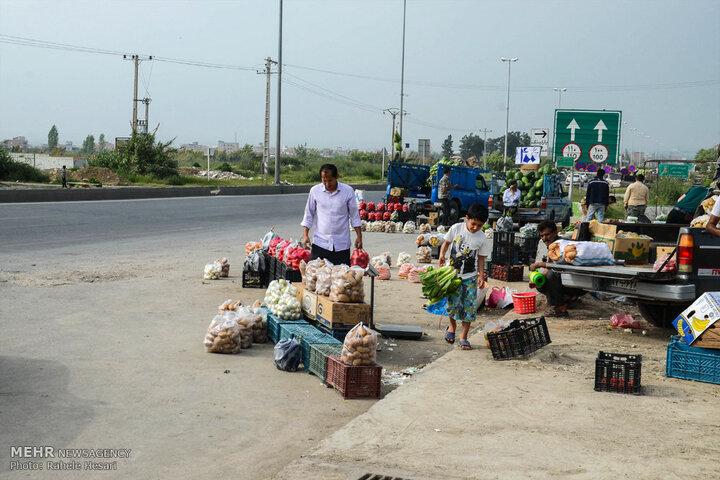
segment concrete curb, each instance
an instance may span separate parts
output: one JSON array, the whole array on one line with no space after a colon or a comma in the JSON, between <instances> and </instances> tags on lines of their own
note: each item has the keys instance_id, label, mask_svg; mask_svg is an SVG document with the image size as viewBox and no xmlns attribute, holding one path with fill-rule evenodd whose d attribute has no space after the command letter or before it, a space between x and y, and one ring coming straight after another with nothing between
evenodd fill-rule
<instances>
[{"instance_id":1,"label":"concrete curb","mask_svg":"<svg viewBox=\"0 0 720 480\"><path fill-rule=\"evenodd\" d=\"M114 200L156 198L191 197L212 196L265 195L307 193L313 185L298 185L296 186L258 186L234 187L113 187L86 189L18 189L0 190L0 203L52 202L69 201ZM352 186L356 189L371 191L385 191L385 184L359 184Z\"/></svg>"}]
</instances>

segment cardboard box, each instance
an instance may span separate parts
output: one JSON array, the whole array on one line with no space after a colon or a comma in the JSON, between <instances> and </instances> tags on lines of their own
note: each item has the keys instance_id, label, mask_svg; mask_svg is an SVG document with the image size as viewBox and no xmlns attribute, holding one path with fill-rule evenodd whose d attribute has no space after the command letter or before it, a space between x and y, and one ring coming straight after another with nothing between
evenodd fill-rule
<instances>
[{"instance_id":1,"label":"cardboard box","mask_svg":"<svg viewBox=\"0 0 720 480\"><path fill-rule=\"evenodd\" d=\"M296 299L302 304L302 300L304 291L304 283L300 282L296 282L296 283L291 284L296 287L297 291L296 295Z\"/></svg>"},{"instance_id":2,"label":"cardboard box","mask_svg":"<svg viewBox=\"0 0 720 480\"><path fill-rule=\"evenodd\" d=\"M338 325L349 326L353 326L360 322L369 323L371 308L369 304L363 303L344 303L331 301L328 297L317 295L317 299L316 320L327 327L331 328Z\"/></svg>"},{"instance_id":3,"label":"cardboard box","mask_svg":"<svg viewBox=\"0 0 720 480\"><path fill-rule=\"evenodd\" d=\"M656 259L660 259L667 255L671 254L675 249L677 247L673 246L657 246L656 249ZM676 254L673 256L676 257Z\"/></svg>"},{"instance_id":4,"label":"cardboard box","mask_svg":"<svg viewBox=\"0 0 720 480\"><path fill-rule=\"evenodd\" d=\"M307 290L303 290L302 297L300 301L303 314L307 317L311 319L315 319L317 311L317 303L318 295L315 293Z\"/></svg>"},{"instance_id":5,"label":"cardboard box","mask_svg":"<svg viewBox=\"0 0 720 480\"><path fill-rule=\"evenodd\" d=\"M593 241L606 243L612 252L615 259L620 260L624 260L626 264L646 264L649 260L650 245L653 239L649 238L618 238L616 225L600 223L594 220L589 225Z\"/></svg>"},{"instance_id":6,"label":"cardboard box","mask_svg":"<svg viewBox=\"0 0 720 480\"><path fill-rule=\"evenodd\" d=\"M716 325L720 326L720 323L716 323L720 318L720 292L707 292L702 295L689 307L680 314L673 322L677 330L679 335L687 344L695 346L701 346L697 341L702 338L703 334L711 327ZM705 346L710 344L714 344L714 337L716 332L714 327L712 332L709 336ZM720 348L707 346L707 348Z\"/></svg>"}]
</instances>

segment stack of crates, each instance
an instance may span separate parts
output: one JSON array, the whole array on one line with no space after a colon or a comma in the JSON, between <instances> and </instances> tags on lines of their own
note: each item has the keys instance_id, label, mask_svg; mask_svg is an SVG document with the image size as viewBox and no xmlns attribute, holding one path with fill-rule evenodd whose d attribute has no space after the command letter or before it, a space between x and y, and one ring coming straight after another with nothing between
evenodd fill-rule
<instances>
[{"instance_id":1,"label":"stack of crates","mask_svg":"<svg viewBox=\"0 0 720 480\"><path fill-rule=\"evenodd\" d=\"M302 348L302 359L305 370L310 371L311 359L310 359L312 347L319 345L329 345L341 348L342 343L331 336L323 333L315 329L316 333L303 335L299 340Z\"/></svg>"},{"instance_id":2,"label":"stack of crates","mask_svg":"<svg viewBox=\"0 0 720 480\"><path fill-rule=\"evenodd\" d=\"M289 320L281 319L277 318L273 313L268 312L267 317L267 333L268 337L271 342L276 343L280 340L280 329L281 325L287 324L292 325L304 325L309 326L308 322L301 320Z\"/></svg>"},{"instance_id":3,"label":"stack of crates","mask_svg":"<svg viewBox=\"0 0 720 480\"><path fill-rule=\"evenodd\" d=\"M509 282L522 281L522 277L523 267L519 260L519 248L515 243L515 232L495 231L493 235L492 264L490 271L491 278Z\"/></svg>"},{"instance_id":4,"label":"stack of crates","mask_svg":"<svg viewBox=\"0 0 720 480\"><path fill-rule=\"evenodd\" d=\"M327 372L328 356L341 356L342 344L338 342L337 344L310 344L309 365L306 365L306 370L315 375L326 385L330 386L327 381Z\"/></svg>"}]
</instances>

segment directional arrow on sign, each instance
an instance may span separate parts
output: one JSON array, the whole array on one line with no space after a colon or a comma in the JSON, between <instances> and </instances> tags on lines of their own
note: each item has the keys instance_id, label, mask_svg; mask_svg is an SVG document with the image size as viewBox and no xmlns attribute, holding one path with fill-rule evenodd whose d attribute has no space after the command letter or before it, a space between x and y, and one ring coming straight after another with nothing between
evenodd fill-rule
<instances>
[{"instance_id":1,"label":"directional arrow on sign","mask_svg":"<svg viewBox=\"0 0 720 480\"><path fill-rule=\"evenodd\" d=\"M545 138L548 134L548 132L544 130L543 131L539 131L534 133L535 136L542 136L540 137Z\"/></svg>"},{"instance_id":2,"label":"directional arrow on sign","mask_svg":"<svg viewBox=\"0 0 720 480\"><path fill-rule=\"evenodd\" d=\"M576 140L575 139L575 131L580 128L578 124L574 118L573 118L566 128L571 130L571 136L570 138L571 142Z\"/></svg>"},{"instance_id":3,"label":"directional arrow on sign","mask_svg":"<svg viewBox=\"0 0 720 480\"><path fill-rule=\"evenodd\" d=\"M598 131L598 142L602 142L603 132L603 131L608 129L605 124L602 120L599 120L594 129Z\"/></svg>"}]
</instances>

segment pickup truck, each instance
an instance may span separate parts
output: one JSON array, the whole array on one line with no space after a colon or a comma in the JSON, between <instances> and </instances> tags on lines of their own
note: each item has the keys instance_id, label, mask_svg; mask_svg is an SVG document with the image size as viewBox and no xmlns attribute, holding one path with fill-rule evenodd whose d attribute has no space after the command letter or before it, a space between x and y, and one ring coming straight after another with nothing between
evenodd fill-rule
<instances>
[{"instance_id":1,"label":"pickup truck","mask_svg":"<svg viewBox=\"0 0 720 480\"><path fill-rule=\"evenodd\" d=\"M428 181L431 171L430 166L419 165L400 162L391 162L388 167L386 194L386 200L391 197L392 188L400 188L405 192L403 201L412 200L425 212L434 211L440 212L440 223L444 225L451 225L459 220L472 203L480 203L487 207L490 194L490 189L483 175L485 171L477 168L442 164L438 164L436 176ZM450 169L450 181L453 186L450 191L450 206L448 218L444 218L438 199L438 184L446 169Z\"/></svg>"},{"instance_id":2,"label":"pickup truck","mask_svg":"<svg viewBox=\"0 0 720 480\"><path fill-rule=\"evenodd\" d=\"M531 208L518 208L513 220L520 225L531 223L538 223L545 220L558 221L562 223L563 228L569 226L572 214L572 210L571 203L564 190L560 177L556 174L546 174L544 177L542 194L539 207ZM492 222L500 218L503 214L503 207L502 200L503 192L499 189L493 189L490 201L489 221Z\"/></svg>"},{"instance_id":3,"label":"pickup truck","mask_svg":"<svg viewBox=\"0 0 720 480\"><path fill-rule=\"evenodd\" d=\"M671 322L696 299L703 293L711 291L720 291L720 238L712 236L704 229L675 224L636 224L620 223L618 229L648 235L654 238L652 246L676 246L677 272L663 272L655 271L653 264L616 266L577 266L562 264L550 264L551 269L561 273L563 285L585 290L625 296L636 300L643 317L655 326L672 328Z\"/></svg>"}]
</instances>

